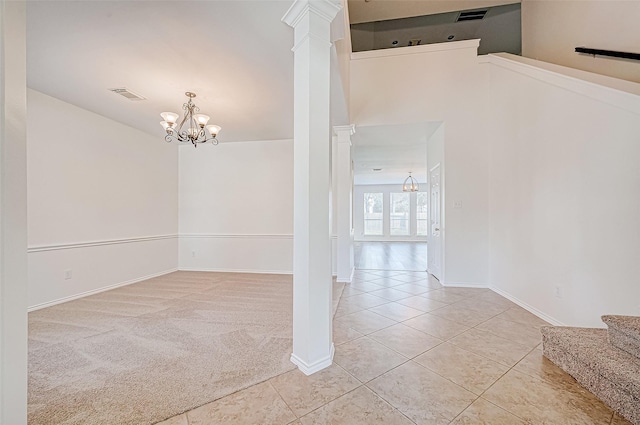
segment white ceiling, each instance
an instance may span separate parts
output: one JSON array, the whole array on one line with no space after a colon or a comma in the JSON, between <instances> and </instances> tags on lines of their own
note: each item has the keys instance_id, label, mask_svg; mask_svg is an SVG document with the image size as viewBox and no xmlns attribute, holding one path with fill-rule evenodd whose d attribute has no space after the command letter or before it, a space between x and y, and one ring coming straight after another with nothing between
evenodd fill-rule
<instances>
[{"instance_id":1,"label":"white ceiling","mask_svg":"<svg viewBox=\"0 0 640 425\"><path fill-rule=\"evenodd\" d=\"M197 93L195 101L201 112L211 116L211 122L221 126L220 141L285 139L293 137L293 29L280 21L293 0L261 0L253 1L27 1L27 75L29 87L162 138L159 112L168 111L182 113L181 106L186 101L185 90ZM148 99L143 101L130 101L106 89L124 86Z\"/></svg>"},{"instance_id":2,"label":"white ceiling","mask_svg":"<svg viewBox=\"0 0 640 425\"><path fill-rule=\"evenodd\" d=\"M353 24L419 16L482 8L507 4L520 3L520 0L348 0L349 15L350 23Z\"/></svg>"},{"instance_id":3,"label":"white ceiling","mask_svg":"<svg viewBox=\"0 0 640 425\"><path fill-rule=\"evenodd\" d=\"M413 176L421 183L426 183L427 179L427 141L440 126L441 122L427 122L413 124L376 126L358 126L355 133L352 137L354 169L354 183L359 185L368 184L401 184L411 170ZM373 171L374 168L383 168L380 172Z\"/></svg>"}]
</instances>

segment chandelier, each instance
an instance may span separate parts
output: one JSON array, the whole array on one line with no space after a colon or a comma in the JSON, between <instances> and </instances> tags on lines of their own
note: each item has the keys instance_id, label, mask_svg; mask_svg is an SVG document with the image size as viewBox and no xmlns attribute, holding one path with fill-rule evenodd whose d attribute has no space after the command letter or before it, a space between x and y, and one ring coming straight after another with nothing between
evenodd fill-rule
<instances>
[{"instance_id":1,"label":"chandelier","mask_svg":"<svg viewBox=\"0 0 640 425\"><path fill-rule=\"evenodd\" d=\"M160 114L164 121L160 122L161 126L165 129L166 133L165 140L168 142L175 140L186 143L192 143L195 148L199 144L211 141L213 145L217 145L218 141L216 137L221 128L219 125L207 125L210 117L206 115L198 113L200 109L192 102L197 94L190 92L184 94L189 98L188 102L183 104L184 116L178 125L177 122L179 115L172 112L164 112Z\"/></svg>"},{"instance_id":2,"label":"chandelier","mask_svg":"<svg viewBox=\"0 0 640 425\"><path fill-rule=\"evenodd\" d=\"M412 177L412 172L409 172L409 176L404 180L403 187L403 192L415 192L419 191L419 187L418 183L416 179Z\"/></svg>"}]
</instances>

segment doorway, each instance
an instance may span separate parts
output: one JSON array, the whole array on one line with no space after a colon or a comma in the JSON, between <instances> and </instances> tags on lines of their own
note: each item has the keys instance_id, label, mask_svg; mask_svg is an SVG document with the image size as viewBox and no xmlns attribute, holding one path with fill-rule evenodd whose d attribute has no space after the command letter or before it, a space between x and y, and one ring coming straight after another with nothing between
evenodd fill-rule
<instances>
[{"instance_id":1,"label":"doorway","mask_svg":"<svg viewBox=\"0 0 640 425\"><path fill-rule=\"evenodd\" d=\"M355 269L381 270L400 271L415 271L424 272L427 268L427 242L386 242L364 241L354 243Z\"/></svg>"}]
</instances>

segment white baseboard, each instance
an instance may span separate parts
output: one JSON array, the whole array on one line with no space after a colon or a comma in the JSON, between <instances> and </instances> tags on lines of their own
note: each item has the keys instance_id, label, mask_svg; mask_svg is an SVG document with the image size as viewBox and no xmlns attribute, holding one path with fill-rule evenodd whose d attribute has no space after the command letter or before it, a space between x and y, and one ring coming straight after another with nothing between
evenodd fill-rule
<instances>
[{"instance_id":1,"label":"white baseboard","mask_svg":"<svg viewBox=\"0 0 640 425\"><path fill-rule=\"evenodd\" d=\"M336 278L336 282L341 283L351 283L353 279L355 271L355 268L352 268L351 271L350 276L347 278Z\"/></svg>"},{"instance_id":2,"label":"white baseboard","mask_svg":"<svg viewBox=\"0 0 640 425\"><path fill-rule=\"evenodd\" d=\"M294 273L290 270L266 270L244 269L215 268L182 267L179 267L178 270L183 271L188 271L215 272L238 273L266 274L278 274L291 275Z\"/></svg>"},{"instance_id":3,"label":"white baseboard","mask_svg":"<svg viewBox=\"0 0 640 425\"><path fill-rule=\"evenodd\" d=\"M506 292L497 288L493 287L489 287L489 289L506 298L521 307L543 320L555 326L565 326L567 325L558 320L546 314L522 301Z\"/></svg>"},{"instance_id":4,"label":"white baseboard","mask_svg":"<svg viewBox=\"0 0 640 425\"><path fill-rule=\"evenodd\" d=\"M145 280L178 271L177 267L167 270L137 278L92 290L69 296L43 303L28 307L28 312L34 311L59 304L77 299L103 292L125 286Z\"/></svg>"},{"instance_id":5,"label":"white baseboard","mask_svg":"<svg viewBox=\"0 0 640 425\"><path fill-rule=\"evenodd\" d=\"M330 354L325 358L317 361L311 364L308 364L292 353L290 360L298 367L301 372L308 376L332 365L335 349L333 342L330 349Z\"/></svg>"},{"instance_id":6,"label":"white baseboard","mask_svg":"<svg viewBox=\"0 0 640 425\"><path fill-rule=\"evenodd\" d=\"M469 282L441 282L441 284L445 287L449 287L470 288L478 288L485 289L483 288L488 288L490 287L486 284Z\"/></svg>"}]
</instances>

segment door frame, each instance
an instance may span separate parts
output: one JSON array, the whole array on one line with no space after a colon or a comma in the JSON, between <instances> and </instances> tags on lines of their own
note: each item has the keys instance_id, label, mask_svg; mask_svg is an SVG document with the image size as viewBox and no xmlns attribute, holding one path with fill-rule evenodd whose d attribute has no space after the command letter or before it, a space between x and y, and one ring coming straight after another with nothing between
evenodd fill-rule
<instances>
[{"instance_id":1,"label":"door frame","mask_svg":"<svg viewBox=\"0 0 640 425\"><path fill-rule=\"evenodd\" d=\"M439 190L440 203L440 253L433 253L433 239L431 225L431 215L429 218L429 232L427 240L427 272L438 279L441 283L445 282L445 207L444 209L445 201L444 166L443 162L438 162L428 170L429 200L429 211L431 214L431 176L433 171L439 168L440 174L440 192ZM440 265L439 276L435 276L430 268L432 255L439 255Z\"/></svg>"}]
</instances>

